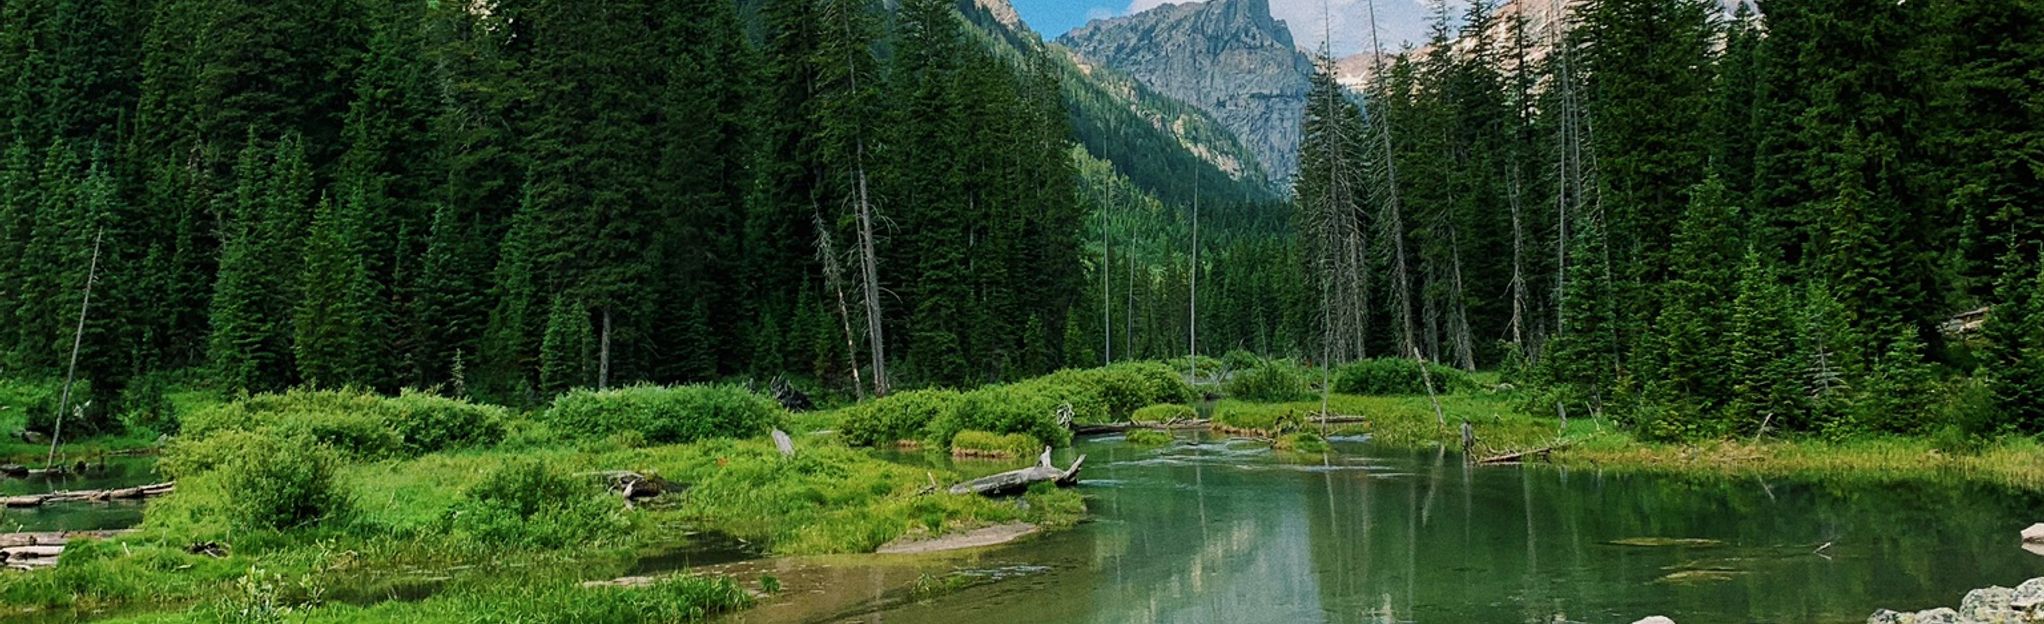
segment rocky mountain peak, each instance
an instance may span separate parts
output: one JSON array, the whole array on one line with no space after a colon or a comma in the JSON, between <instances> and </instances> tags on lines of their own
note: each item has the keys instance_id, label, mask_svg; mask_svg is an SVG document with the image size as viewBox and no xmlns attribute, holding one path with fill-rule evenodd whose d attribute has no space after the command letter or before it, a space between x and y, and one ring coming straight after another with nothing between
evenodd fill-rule
<instances>
[{"instance_id":1,"label":"rocky mountain peak","mask_svg":"<svg viewBox=\"0 0 2044 624\"><path fill-rule=\"evenodd\" d=\"M1299 130L1312 72L1312 62L1298 50L1287 24L1272 15L1268 0L1209 0L1162 6L1136 14L1092 22L1060 37L1057 41L1084 58L1128 74L1154 90L1203 109L1239 138L1263 164L1274 180L1285 180L1296 170Z\"/></svg>"}]
</instances>

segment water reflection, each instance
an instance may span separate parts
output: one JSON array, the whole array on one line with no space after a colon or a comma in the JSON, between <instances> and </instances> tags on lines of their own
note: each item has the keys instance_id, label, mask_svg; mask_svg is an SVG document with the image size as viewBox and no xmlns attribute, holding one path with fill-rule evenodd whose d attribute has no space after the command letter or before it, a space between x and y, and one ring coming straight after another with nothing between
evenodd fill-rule
<instances>
[{"instance_id":1,"label":"water reflection","mask_svg":"<svg viewBox=\"0 0 2044 624\"><path fill-rule=\"evenodd\" d=\"M137 500L122 501L61 503L32 508L0 508L0 532L94 530L128 528L140 523L144 502ZM0 478L0 496L47 493L57 491L122 488L143 485L161 481L155 469L156 458L145 456L110 456L92 459L93 466L83 473L56 476L20 478Z\"/></svg>"},{"instance_id":2,"label":"water reflection","mask_svg":"<svg viewBox=\"0 0 2044 624\"><path fill-rule=\"evenodd\" d=\"M1069 531L985 554L974 565L1028 565L1038 572L840 621L913 623L1088 622L1627 622L1654 613L1685 621L1857 621L1878 607L1918 607L1951 603L1968 589L2044 575L2044 559L2017 549L2013 535L2044 507L2040 495L1966 483L1830 481L1783 482L1571 472L1546 466L1473 468L1443 448L1409 453L1346 443L1337 457L1288 456L1240 442L1203 440L1143 451L1112 442L1087 442L1089 495L1098 520Z\"/></svg>"}]
</instances>

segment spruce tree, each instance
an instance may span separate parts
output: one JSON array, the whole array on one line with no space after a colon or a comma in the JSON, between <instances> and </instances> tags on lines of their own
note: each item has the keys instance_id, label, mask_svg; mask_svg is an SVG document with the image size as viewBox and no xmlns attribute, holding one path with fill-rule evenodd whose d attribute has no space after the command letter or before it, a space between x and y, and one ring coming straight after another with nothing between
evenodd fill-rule
<instances>
[{"instance_id":1,"label":"spruce tree","mask_svg":"<svg viewBox=\"0 0 2044 624\"><path fill-rule=\"evenodd\" d=\"M575 388L588 384L586 350L591 332L587 310L567 295L556 293L552 299L540 352L539 390L543 396L555 396Z\"/></svg>"},{"instance_id":2,"label":"spruce tree","mask_svg":"<svg viewBox=\"0 0 2044 624\"><path fill-rule=\"evenodd\" d=\"M1795 315L1796 303L1775 266L1758 251L1748 251L1740 268L1725 342L1729 342L1729 419L1727 434L1757 435L1763 426L1780 430L1799 429L1807 423L1804 380L1805 364L1795 342L1799 333ZM1709 306L1708 302L1671 302L1671 306L1697 304Z\"/></svg>"},{"instance_id":3,"label":"spruce tree","mask_svg":"<svg viewBox=\"0 0 2044 624\"><path fill-rule=\"evenodd\" d=\"M1747 293L1739 287L1739 274L1732 269L1741 261L1739 217L1726 188L1718 178L1712 177L1692 189L1670 256L1672 279L1661 285L1663 307L1656 325L1658 370L1645 371L1708 416L1731 394L1733 353L1728 349L1727 330L1732 319L1722 303ZM1746 269L1758 269L1749 259ZM1779 319L1784 312L1769 312Z\"/></svg>"}]
</instances>

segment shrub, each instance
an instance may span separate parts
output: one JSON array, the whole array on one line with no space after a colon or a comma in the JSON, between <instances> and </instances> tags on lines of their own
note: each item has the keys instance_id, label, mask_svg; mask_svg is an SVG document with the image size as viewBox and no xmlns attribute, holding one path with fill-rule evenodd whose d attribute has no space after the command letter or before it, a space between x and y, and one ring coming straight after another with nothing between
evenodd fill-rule
<instances>
[{"instance_id":1,"label":"shrub","mask_svg":"<svg viewBox=\"0 0 2044 624\"><path fill-rule=\"evenodd\" d=\"M1178 404L1164 404L1145 407L1136 411L1131 418L1131 422L1142 423L1167 423L1177 421L1193 420L1197 418L1197 413L1192 407Z\"/></svg>"},{"instance_id":2,"label":"shrub","mask_svg":"<svg viewBox=\"0 0 2044 624\"><path fill-rule=\"evenodd\" d=\"M1189 403L1196 399L1195 393L1179 372L1164 364L1152 362L1118 364L1104 368L1061 371L1048 376L1016 384L1073 406L1076 419L1083 422L1111 422L1128 420L1136 409L1159 403Z\"/></svg>"},{"instance_id":3,"label":"shrub","mask_svg":"<svg viewBox=\"0 0 2044 624\"><path fill-rule=\"evenodd\" d=\"M1309 432L1298 432L1280 436L1273 446L1278 450L1305 453L1325 453L1331 448L1327 441L1317 434Z\"/></svg>"},{"instance_id":4,"label":"shrub","mask_svg":"<svg viewBox=\"0 0 2044 624\"><path fill-rule=\"evenodd\" d=\"M213 519L228 527L242 529L288 529L313 524L346 512L348 501L334 480L340 461L334 451L306 437L234 431L208 439L196 447L182 447L166 460L166 471L179 477L183 486L189 474L213 487L181 487L172 497L214 499L186 502L202 516L191 520L203 523L208 515L225 516Z\"/></svg>"},{"instance_id":5,"label":"shrub","mask_svg":"<svg viewBox=\"0 0 2044 624\"><path fill-rule=\"evenodd\" d=\"M407 390L398 397L383 400L379 410L398 435L405 450L416 455L450 449L490 446L500 442L504 436L505 410L501 407L481 405L419 392Z\"/></svg>"},{"instance_id":6,"label":"shrub","mask_svg":"<svg viewBox=\"0 0 2044 624\"><path fill-rule=\"evenodd\" d=\"M183 436L201 438L228 430L273 431L283 435L305 435L353 458L379 458L405 454L415 455L458 448L492 445L504 438L504 409L407 391L398 398L385 398L368 392L295 390L280 394L258 395L196 412L183 420Z\"/></svg>"},{"instance_id":7,"label":"shrub","mask_svg":"<svg viewBox=\"0 0 2044 624\"><path fill-rule=\"evenodd\" d=\"M174 403L169 399L168 392L169 385L166 374L158 372L141 375L131 380L123 390L121 399L122 421L131 430L173 435L179 433L179 424Z\"/></svg>"},{"instance_id":8,"label":"shrub","mask_svg":"<svg viewBox=\"0 0 2044 624\"><path fill-rule=\"evenodd\" d=\"M535 459L515 459L497 467L463 492L462 499L450 509L447 516L453 532L487 544L556 548L593 541L620 534L624 524L619 507L596 481L563 474Z\"/></svg>"},{"instance_id":9,"label":"shrub","mask_svg":"<svg viewBox=\"0 0 2044 624\"><path fill-rule=\"evenodd\" d=\"M1214 419L1219 424L1233 429L1273 433L1299 428L1305 421L1305 414L1296 409L1282 405L1251 404L1232 400L1222 402L1216 406Z\"/></svg>"},{"instance_id":10,"label":"shrub","mask_svg":"<svg viewBox=\"0 0 2044 624\"><path fill-rule=\"evenodd\" d=\"M1437 364L1428 363L1423 366L1417 361L1403 358L1379 358L1357 362L1341 367L1335 374L1334 383L1336 392L1363 395L1409 395L1426 393L1429 375L1436 392L1449 393L1475 388L1475 383L1466 372Z\"/></svg>"},{"instance_id":11,"label":"shrub","mask_svg":"<svg viewBox=\"0 0 2044 624\"><path fill-rule=\"evenodd\" d=\"M1063 402L1034 388L1022 385L986 387L963 395L957 407L931 423L927 434L934 447L948 448L958 433L967 430L976 430L999 434L1020 433L1027 434L1046 445L1063 446L1070 442L1070 431L1058 423L1057 410Z\"/></svg>"},{"instance_id":12,"label":"shrub","mask_svg":"<svg viewBox=\"0 0 2044 624\"><path fill-rule=\"evenodd\" d=\"M649 442L661 444L684 443L713 438L740 438L761 435L781 423L786 413L774 400L734 385L701 385L666 387L642 385L608 390L577 390L558 397L543 417L557 432L584 438L601 439L623 431L638 431Z\"/></svg>"},{"instance_id":13,"label":"shrub","mask_svg":"<svg viewBox=\"0 0 2044 624\"><path fill-rule=\"evenodd\" d=\"M81 380L74 383L68 406L63 407L61 436L66 439L80 439L119 431L120 424L106 398L97 396L89 383ZM46 434L56 432L56 420L52 417L57 414L63 401L62 383L53 383L35 387L25 399L25 429Z\"/></svg>"},{"instance_id":14,"label":"shrub","mask_svg":"<svg viewBox=\"0 0 2044 624\"><path fill-rule=\"evenodd\" d=\"M932 423L949 418L948 414L956 409L962 397L961 393L945 390L916 390L897 393L846 409L839 428L842 438L850 444L868 446L888 445L899 441L919 438Z\"/></svg>"},{"instance_id":15,"label":"shrub","mask_svg":"<svg viewBox=\"0 0 2044 624\"><path fill-rule=\"evenodd\" d=\"M1005 458L1019 458L1035 456L1044 449L1044 444L1028 434L998 434L974 430L966 430L958 433L952 440L952 454L958 456Z\"/></svg>"},{"instance_id":16,"label":"shrub","mask_svg":"<svg viewBox=\"0 0 2044 624\"><path fill-rule=\"evenodd\" d=\"M1229 395L1244 400L1267 402L1285 402L1303 400L1310 396L1306 379L1298 366L1288 360L1265 360L1250 368L1237 371L1227 384L1226 389Z\"/></svg>"},{"instance_id":17,"label":"shrub","mask_svg":"<svg viewBox=\"0 0 2044 624\"><path fill-rule=\"evenodd\" d=\"M1263 358L1249 351L1241 349L1236 349L1228 352L1221 357L1221 363L1227 370L1240 371L1255 367L1264 361Z\"/></svg>"}]
</instances>

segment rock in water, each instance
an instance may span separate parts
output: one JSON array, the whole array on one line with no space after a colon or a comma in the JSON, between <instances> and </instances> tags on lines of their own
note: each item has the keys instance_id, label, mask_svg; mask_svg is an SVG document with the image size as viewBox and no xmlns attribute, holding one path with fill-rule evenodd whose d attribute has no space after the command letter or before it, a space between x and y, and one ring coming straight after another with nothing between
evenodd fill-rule
<instances>
[{"instance_id":1,"label":"rock in water","mask_svg":"<svg viewBox=\"0 0 2044 624\"><path fill-rule=\"evenodd\" d=\"M2029 621L2044 621L2044 578L2035 578L2021 584L2011 592L2010 608L2029 617Z\"/></svg>"},{"instance_id":2,"label":"rock in water","mask_svg":"<svg viewBox=\"0 0 2044 624\"><path fill-rule=\"evenodd\" d=\"M2036 544L2044 544L2044 523L2037 523L2022 531L2021 535L2025 543Z\"/></svg>"},{"instance_id":3,"label":"rock in water","mask_svg":"<svg viewBox=\"0 0 2044 624\"><path fill-rule=\"evenodd\" d=\"M1885 609L1881 609L1872 614L1867 621L1867 624L1907 624L1908 615Z\"/></svg>"},{"instance_id":4,"label":"rock in water","mask_svg":"<svg viewBox=\"0 0 2044 624\"><path fill-rule=\"evenodd\" d=\"M1677 624L1672 620L1663 616L1652 616L1635 621L1633 624Z\"/></svg>"},{"instance_id":5,"label":"rock in water","mask_svg":"<svg viewBox=\"0 0 2044 624\"><path fill-rule=\"evenodd\" d=\"M1997 586L1972 591L1965 596L1959 609L1959 614L1965 622L2002 622L2010 620L2013 615L2011 604L2013 593L2011 589Z\"/></svg>"}]
</instances>

